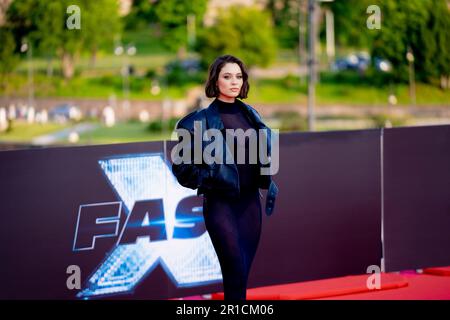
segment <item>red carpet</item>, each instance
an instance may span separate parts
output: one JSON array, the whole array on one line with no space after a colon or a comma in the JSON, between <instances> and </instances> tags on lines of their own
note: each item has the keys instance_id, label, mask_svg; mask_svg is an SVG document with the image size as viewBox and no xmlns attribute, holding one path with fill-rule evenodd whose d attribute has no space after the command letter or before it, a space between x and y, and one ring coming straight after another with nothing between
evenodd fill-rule
<instances>
[{"instance_id":1,"label":"red carpet","mask_svg":"<svg viewBox=\"0 0 450 320\"><path fill-rule=\"evenodd\" d=\"M446 277L421 274L405 274L404 276L406 281L408 282L408 287L400 288L393 290L388 290L346 295L347 296L330 297L324 298L330 300L450 300L450 277Z\"/></svg>"},{"instance_id":2,"label":"red carpet","mask_svg":"<svg viewBox=\"0 0 450 320\"><path fill-rule=\"evenodd\" d=\"M381 273L381 289L369 289L367 286L367 280L372 274L357 275L303 282L269 286L254 288L247 290L247 300L297 300L312 299L335 300L450 300L450 266L446 267L436 267L423 269L423 273L417 273L414 271L406 271L398 273ZM223 292L210 294L210 299L217 300L223 300ZM206 296L194 296L181 298L184 300L203 300Z\"/></svg>"},{"instance_id":3,"label":"red carpet","mask_svg":"<svg viewBox=\"0 0 450 320\"><path fill-rule=\"evenodd\" d=\"M313 299L336 300L450 300L450 267L442 267L438 268L428 268L423 270L423 274L415 273L415 271L398 273L381 273L381 289L368 289L366 284L369 274L350 276L312 281L293 283L255 288L247 290L247 300L292 300ZM200 300L205 299L204 295L180 298L184 300ZM211 294L211 299L218 300L223 299L223 292Z\"/></svg>"},{"instance_id":4,"label":"red carpet","mask_svg":"<svg viewBox=\"0 0 450 320\"><path fill-rule=\"evenodd\" d=\"M423 269L423 273L427 274L443 276L450 276L450 266L446 267L439 267L427 268Z\"/></svg>"},{"instance_id":5,"label":"red carpet","mask_svg":"<svg viewBox=\"0 0 450 320\"><path fill-rule=\"evenodd\" d=\"M292 300L315 299L323 298L333 296L338 296L371 291L367 288L366 284L369 274L350 276L343 277L295 283L256 288L247 290L247 300ZM383 290L394 289L404 287L408 285L403 276L395 274L381 274L381 287L378 291ZM212 295L212 299L223 300L223 293L216 293Z\"/></svg>"}]
</instances>

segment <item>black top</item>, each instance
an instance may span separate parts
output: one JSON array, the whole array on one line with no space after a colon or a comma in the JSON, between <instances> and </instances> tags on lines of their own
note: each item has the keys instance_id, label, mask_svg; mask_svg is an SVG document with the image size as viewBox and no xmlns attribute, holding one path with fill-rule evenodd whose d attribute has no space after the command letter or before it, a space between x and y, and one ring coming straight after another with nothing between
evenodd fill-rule
<instances>
[{"instance_id":1,"label":"black top","mask_svg":"<svg viewBox=\"0 0 450 320\"><path fill-rule=\"evenodd\" d=\"M258 180L259 174L257 141L258 133L256 129L256 136L254 140L256 144L254 149L256 153L255 156L256 160L256 164L251 164L249 153L250 148L249 144L250 138L246 135L244 143L234 135L234 162L237 166L239 177L240 189L244 191L250 189L258 188ZM245 131L250 128L255 128L253 126L245 115L241 105L237 102L230 103L217 99L216 100L219 113L225 129L243 129ZM239 151L246 155L245 156L244 163L238 163L237 155ZM224 129L224 134L225 140L228 135ZM232 138L229 136L228 141Z\"/></svg>"}]
</instances>

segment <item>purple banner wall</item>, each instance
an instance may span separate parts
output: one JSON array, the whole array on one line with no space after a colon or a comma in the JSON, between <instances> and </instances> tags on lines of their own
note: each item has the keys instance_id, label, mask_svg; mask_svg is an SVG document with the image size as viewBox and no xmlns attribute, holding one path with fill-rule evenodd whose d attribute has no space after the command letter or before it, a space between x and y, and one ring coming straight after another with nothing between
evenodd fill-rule
<instances>
[{"instance_id":1,"label":"purple banner wall","mask_svg":"<svg viewBox=\"0 0 450 320\"><path fill-rule=\"evenodd\" d=\"M78 147L49 148L0 152L0 197L2 204L0 211L0 272L3 276L0 291L0 299L159 299L222 291L220 269L202 220L202 200L195 191L179 186L170 170L170 151L175 141ZM370 265L380 265L384 247L386 270L404 269L450 263L449 255L450 205L449 200L450 126L383 130L367 130L309 133L285 133L280 135L280 170L274 178L280 188L274 215L263 219L263 233L251 272L249 287L277 284L364 273ZM79 267L81 288L69 288L68 284L75 274L69 266ZM384 220L384 239L380 230Z\"/></svg>"},{"instance_id":2,"label":"purple banner wall","mask_svg":"<svg viewBox=\"0 0 450 320\"><path fill-rule=\"evenodd\" d=\"M391 271L450 265L450 126L428 126L430 127L398 128L384 130L384 155L383 159L384 175L384 251L386 270Z\"/></svg>"},{"instance_id":3,"label":"purple banner wall","mask_svg":"<svg viewBox=\"0 0 450 320\"><path fill-rule=\"evenodd\" d=\"M256 286L279 283L293 282L364 273L369 265L380 265L381 257L381 247L380 236L381 232L380 209L381 203L380 166L380 142L378 130L313 133L294 133L282 135L280 151L280 170L275 179L279 184L280 189L276 211L273 216L265 219L261 246L256 257L250 284Z\"/></svg>"},{"instance_id":4,"label":"purple banner wall","mask_svg":"<svg viewBox=\"0 0 450 320\"><path fill-rule=\"evenodd\" d=\"M363 130L359 131L325 132L321 133L286 133L280 135L280 170L274 178L280 188L274 215L268 218L264 214L262 235L249 280L249 287L309 280L354 274L366 273L368 266L375 265L381 267L381 189L380 156L380 130ZM169 142L167 146L169 151L175 143Z\"/></svg>"}]
</instances>

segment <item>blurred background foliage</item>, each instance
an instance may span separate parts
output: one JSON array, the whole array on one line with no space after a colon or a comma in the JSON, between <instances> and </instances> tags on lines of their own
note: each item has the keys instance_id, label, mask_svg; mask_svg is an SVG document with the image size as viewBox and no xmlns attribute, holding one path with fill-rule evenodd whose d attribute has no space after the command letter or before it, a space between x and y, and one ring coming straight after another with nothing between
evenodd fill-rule
<instances>
[{"instance_id":1,"label":"blurred background foliage","mask_svg":"<svg viewBox=\"0 0 450 320\"><path fill-rule=\"evenodd\" d=\"M270 120L283 131L306 130L304 108L307 102L308 0L189 0L0 0L0 99L25 99L29 97L57 99L103 99L105 104L114 99L121 100L157 102L162 106L167 100L185 100L189 107L195 107L202 92L209 64L218 56L226 53L238 56L245 62L251 74L249 103L274 110ZM342 124L357 120L358 108L408 106L448 108L450 97L450 0L335 0L331 2L317 1L321 11L315 22L318 28L319 81L317 85L317 106L334 106L343 109L354 106L354 115L342 114L335 116L318 114L318 121ZM386 112L371 115L367 113L357 127L397 126L412 123L413 116L395 116ZM138 127L143 136L172 127L175 118L169 116L163 119L150 112L151 117ZM331 57L327 55L326 11L334 17L335 55ZM78 5L81 11L81 30L67 30L66 22L70 14L66 9L71 5ZM370 30L367 26L369 5L379 6L381 14L381 29ZM412 104L410 87L411 69L414 73L416 97ZM137 122L135 117L120 128L122 134ZM298 111L283 109L283 105L300 106ZM412 67L407 57L408 51L414 59ZM324 124L321 129L338 128ZM23 128L17 124L13 128Z\"/></svg>"}]
</instances>

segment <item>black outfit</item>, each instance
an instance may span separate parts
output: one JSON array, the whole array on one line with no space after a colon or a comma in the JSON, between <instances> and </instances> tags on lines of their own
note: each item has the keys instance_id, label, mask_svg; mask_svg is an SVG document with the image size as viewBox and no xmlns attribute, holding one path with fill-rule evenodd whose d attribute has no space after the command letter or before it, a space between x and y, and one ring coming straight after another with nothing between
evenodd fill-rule
<instances>
[{"instance_id":1,"label":"black outfit","mask_svg":"<svg viewBox=\"0 0 450 320\"><path fill-rule=\"evenodd\" d=\"M207 164L200 159L200 164L194 162L195 132L200 129L200 135L203 135L207 129L225 130L225 128L218 109L219 100L215 99L207 108L194 111L188 114L177 122L175 129L182 129L178 134L179 143L174 146L171 154L175 155L172 165L172 171L179 183L183 186L197 191L197 195L205 194L211 191L229 195L239 195L240 191L240 186L238 174L238 170L236 164L218 163ZM265 214L270 217L273 213L278 192L278 188L269 169L272 163L271 156L271 149L272 131L264 123L260 115L255 109L238 99L234 101L240 105L240 110L244 113L246 118L251 122L258 131L266 141L259 141L268 149L259 151L269 156L269 162L265 163L259 162L261 171L256 183L260 189L268 189L265 204ZM189 150L192 158L187 162L182 159L185 150ZM188 131L190 135L190 144L184 143L184 135ZM209 144L203 140L202 148Z\"/></svg>"},{"instance_id":2,"label":"black outfit","mask_svg":"<svg viewBox=\"0 0 450 320\"><path fill-rule=\"evenodd\" d=\"M249 137L245 135L245 144L239 144L240 142L235 135L234 138L234 163L236 164L238 171L240 189L245 191L252 189L258 189L259 168L258 163L252 164L250 163L249 154ZM225 139L227 136L225 129L242 129L245 131L251 128L255 129L243 113L239 104L235 102L233 103L227 103L217 99L218 105L218 110L222 121L224 125L223 134ZM245 163L238 163L237 159L237 155L241 151L245 156ZM255 140L256 145L258 145L257 140ZM229 136L227 141L231 140ZM255 136L257 139L257 134Z\"/></svg>"},{"instance_id":3,"label":"black outfit","mask_svg":"<svg viewBox=\"0 0 450 320\"><path fill-rule=\"evenodd\" d=\"M231 197L219 192L210 191L205 193L203 213L206 227L210 236L221 266L225 300L246 300L247 281L252 262L259 242L261 231L262 213L258 183L259 169L258 164L249 164L249 137L246 136L245 143L238 145L239 140L234 136L234 161L238 170L240 193L238 197ZM240 128L245 131L253 126L243 112L241 104L235 103L226 103L216 98L219 114L224 125L223 134L225 139L227 135L225 129L236 129ZM237 152L245 152L245 163L241 164L237 161Z\"/></svg>"},{"instance_id":4,"label":"black outfit","mask_svg":"<svg viewBox=\"0 0 450 320\"><path fill-rule=\"evenodd\" d=\"M221 130L226 142L226 129L244 129L253 128L262 132L267 144L267 154L271 156L271 130L263 122L261 117L255 109L238 99L233 103L226 103L216 98L207 108L193 111L178 121L175 129L185 129L191 134L190 145L184 145L191 150L191 161L187 163L179 160L177 155L172 164L172 171L181 185L187 188L197 189L197 195L204 195L203 212L206 228L210 236L221 266L225 296L226 300L246 299L247 280L254 256L260 239L262 214L260 199L259 188L267 189L265 212L267 216L271 216L274 211L275 200L278 192L278 188L271 175L263 174L261 170L270 165L261 163L257 156L257 165L248 163L249 158L247 153L245 164L238 164L236 149L234 153L235 158L234 164L220 163L207 164L203 162L199 164L193 162L195 124L200 122L202 130L211 129ZM236 146L238 139L235 140L235 147L242 148L248 153L248 136L246 140L241 146ZM179 144L184 140L183 136L179 134ZM182 147L180 156L184 151ZM203 148L207 145L203 142Z\"/></svg>"}]
</instances>

